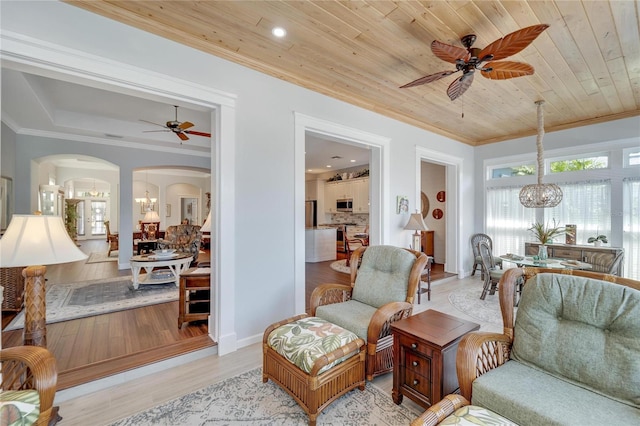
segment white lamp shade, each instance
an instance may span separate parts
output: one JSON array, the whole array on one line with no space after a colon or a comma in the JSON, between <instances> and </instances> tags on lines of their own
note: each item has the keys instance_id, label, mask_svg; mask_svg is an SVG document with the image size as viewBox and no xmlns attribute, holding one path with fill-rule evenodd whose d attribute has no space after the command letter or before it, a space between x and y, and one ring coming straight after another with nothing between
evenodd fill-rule
<instances>
[{"instance_id":1,"label":"white lamp shade","mask_svg":"<svg viewBox=\"0 0 640 426\"><path fill-rule=\"evenodd\" d=\"M413 215L412 213L408 222L404 228L406 230L416 230L424 231L429 230L427 226L424 222L422 215L418 213L414 213Z\"/></svg>"},{"instance_id":2,"label":"white lamp shade","mask_svg":"<svg viewBox=\"0 0 640 426\"><path fill-rule=\"evenodd\" d=\"M147 211L144 217L143 222L160 222L160 218L157 212L156 212L152 210L151 211Z\"/></svg>"},{"instance_id":3,"label":"white lamp shade","mask_svg":"<svg viewBox=\"0 0 640 426\"><path fill-rule=\"evenodd\" d=\"M210 211L204 223L200 229L201 232L206 233L211 233L211 213Z\"/></svg>"},{"instance_id":4,"label":"white lamp shade","mask_svg":"<svg viewBox=\"0 0 640 426\"><path fill-rule=\"evenodd\" d=\"M82 252L70 238L60 216L28 215L14 215L4 235L0 240L0 267L22 267L38 265L48 265L72 262L86 259L88 256Z\"/></svg>"}]
</instances>

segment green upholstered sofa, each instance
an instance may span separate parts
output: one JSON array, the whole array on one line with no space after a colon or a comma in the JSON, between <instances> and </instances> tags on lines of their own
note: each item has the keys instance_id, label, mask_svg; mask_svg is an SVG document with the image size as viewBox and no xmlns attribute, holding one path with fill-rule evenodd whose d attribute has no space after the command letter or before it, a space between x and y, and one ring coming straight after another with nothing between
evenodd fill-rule
<instances>
[{"instance_id":1,"label":"green upholstered sofa","mask_svg":"<svg viewBox=\"0 0 640 426\"><path fill-rule=\"evenodd\" d=\"M474 405L498 414L519 425L571 425L640 424L640 282L600 273L577 271L563 271L533 268L514 268L506 272L499 285L499 294L504 326L503 333L473 332L465 336L459 346L456 363L461 394ZM526 280L515 316L514 311L515 284L523 275ZM421 419L443 420L444 413L434 416L434 412L422 414ZM430 424L419 420L415 424Z\"/></svg>"}]
</instances>

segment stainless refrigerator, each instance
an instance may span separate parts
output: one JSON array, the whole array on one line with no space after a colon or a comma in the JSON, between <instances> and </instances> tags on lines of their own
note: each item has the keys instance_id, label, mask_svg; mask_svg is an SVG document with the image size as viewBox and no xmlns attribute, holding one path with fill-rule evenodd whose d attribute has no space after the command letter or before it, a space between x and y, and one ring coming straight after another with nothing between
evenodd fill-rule
<instances>
[{"instance_id":1,"label":"stainless refrigerator","mask_svg":"<svg viewBox=\"0 0 640 426\"><path fill-rule=\"evenodd\" d=\"M311 228L317 226L317 200L305 201L305 228Z\"/></svg>"}]
</instances>

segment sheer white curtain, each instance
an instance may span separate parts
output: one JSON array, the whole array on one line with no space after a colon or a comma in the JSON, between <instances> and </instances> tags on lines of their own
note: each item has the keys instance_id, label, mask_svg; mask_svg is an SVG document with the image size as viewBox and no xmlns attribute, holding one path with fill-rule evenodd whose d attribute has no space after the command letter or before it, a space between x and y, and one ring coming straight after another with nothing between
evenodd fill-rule
<instances>
[{"instance_id":1,"label":"sheer white curtain","mask_svg":"<svg viewBox=\"0 0 640 426\"><path fill-rule=\"evenodd\" d=\"M494 255L499 255L509 253L524 254L524 242L535 240L528 230L535 221L535 209L527 208L521 205L519 198L520 186L516 187L499 187L487 188L486 227L486 233L492 238Z\"/></svg>"},{"instance_id":2,"label":"sheer white curtain","mask_svg":"<svg viewBox=\"0 0 640 426\"><path fill-rule=\"evenodd\" d=\"M588 237L594 237L598 235L605 235L611 239L611 180L594 180L587 181L558 184L563 192L563 198L560 204L553 208L544 209L544 216L545 222L553 223L553 219L562 226L569 224L577 224L576 244L587 244ZM561 241L554 242L565 243L564 236Z\"/></svg>"},{"instance_id":3,"label":"sheer white curtain","mask_svg":"<svg viewBox=\"0 0 640 426\"><path fill-rule=\"evenodd\" d=\"M630 278L640 280L640 177L636 178L625 178L623 181L623 247L625 250L625 255L624 276Z\"/></svg>"}]
</instances>

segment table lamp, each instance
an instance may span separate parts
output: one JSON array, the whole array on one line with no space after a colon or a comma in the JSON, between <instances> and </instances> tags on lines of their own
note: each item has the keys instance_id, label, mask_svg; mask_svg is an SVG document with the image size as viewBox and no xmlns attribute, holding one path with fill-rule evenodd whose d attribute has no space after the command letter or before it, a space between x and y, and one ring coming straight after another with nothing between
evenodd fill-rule
<instances>
[{"instance_id":1,"label":"table lamp","mask_svg":"<svg viewBox=\"0 0 640 426\"><path fill-rule=\"evenodd\" d=\"M60 216L45 216L37 215L13 215L10 223L4 235L0 240L0 267L25 267L21 274L25 277L25 321L23 339L25 345L29 345L46 347L46 294L45 279L46 265L50 265L77 261L86 259L87 255L80 251L67 232Z\"/></svg>"},{"instance_id":2,"label":"table lamp","mask_svg":"<svg viewBox=\"0 0 640 426\"><path fill-rule=\"evenodd\" d=\"M200 229L201 232L204 233L211 233L211 212L209 212L207 217L204 223Z\"/></svg>"},{"instance_id":3,"label":"table lamp","mask_svg":"<svg viewBox=\"0 0 640 426\"><path fill-rule=\"evenodd\" d=\"M404 228L406 230L415 230L415 232L412 237L413 237L413 250L418 251L422 251L421 244L421 231L429 230L425 223L421 214L417 212L411 215L408 222Z\"/></svg>"},{"instance_id":4,"label":"table lamp","mask_svg":"<svg viewBox=\"0 0 640 426\"><path fill-rule=\"evenodd\" d=\"M160 223L160 218L157 212L153 211L154 210L150 210L146 212L143 221L144 223L148 223L147 229L148 233L147 237L151 240L156 239L156 235L157 227L156 223Z\"/></svg>"}]
</instances>

